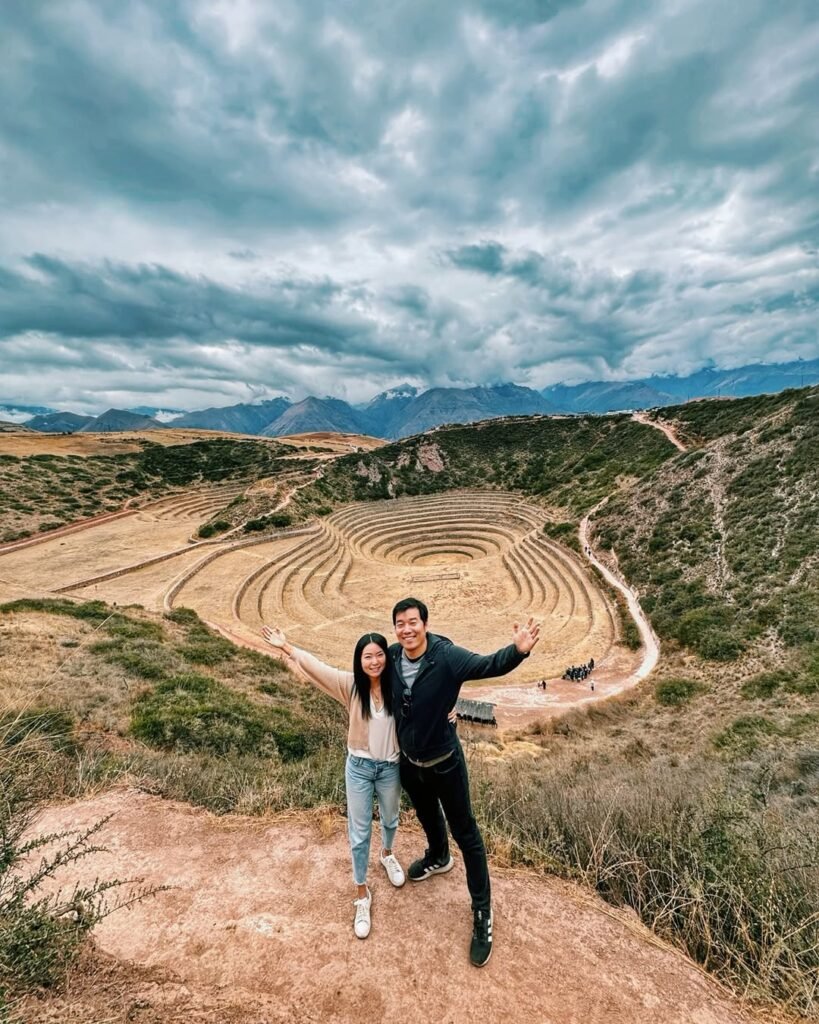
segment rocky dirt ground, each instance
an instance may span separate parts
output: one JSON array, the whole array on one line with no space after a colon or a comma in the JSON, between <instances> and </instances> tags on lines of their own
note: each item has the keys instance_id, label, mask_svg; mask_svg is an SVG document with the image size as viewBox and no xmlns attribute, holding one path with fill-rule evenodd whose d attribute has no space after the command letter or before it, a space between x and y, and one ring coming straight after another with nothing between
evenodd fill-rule
<instances>
[{"instance_id":1,"label":"rocky dirt ground","mask_svg":"<svg viewBox=\"0 0 819 1024\"><path fill-rule=\"evenodd\" d=\"M364 1024L385 1021L439 1024L503 1020L515 1024L743 1024L772 1018L754 1015L678 952L649 933L632 914L615 910L568 883L492 865L496 947L488 967L478 971L467 962L471 917L461 861L451 874L393 890L372 853L373 930L366 942L352 936L352 888L344 818L301 815L276 819L221 818L129 789L46 810L37 824L38 832L81 827L113 813L101 836L108 849L66 870L61 880L136 877L174 888L105 920L95 931L98 955L86 959L64 995L27 1001L25 1013L30 1022L207 1022L211 1024ZM422 852L423 835L408 828L400 830L395 849L405 863Z\"/></svg>"}]
</instances>

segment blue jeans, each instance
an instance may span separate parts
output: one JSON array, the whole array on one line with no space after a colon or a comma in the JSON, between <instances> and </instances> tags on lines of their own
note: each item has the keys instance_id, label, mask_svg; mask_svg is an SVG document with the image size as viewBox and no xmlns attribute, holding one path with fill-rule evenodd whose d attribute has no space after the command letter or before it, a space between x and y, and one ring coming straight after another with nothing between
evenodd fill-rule
<instances>
[{"instance_id":1,"label":"blue jeans","mask_svg":"<svg viewBox=\"0 0 819 1024\"><path fill-rule=\"evenodd\" d=\"M373 817L373 796L376 795L378 800L383 848L391 850L398 824L401 788L398 763L379 761L348 754L345 769L348 827L353 867L353 878L356 885L366 885Z\"/></svg>"}]
</instances>

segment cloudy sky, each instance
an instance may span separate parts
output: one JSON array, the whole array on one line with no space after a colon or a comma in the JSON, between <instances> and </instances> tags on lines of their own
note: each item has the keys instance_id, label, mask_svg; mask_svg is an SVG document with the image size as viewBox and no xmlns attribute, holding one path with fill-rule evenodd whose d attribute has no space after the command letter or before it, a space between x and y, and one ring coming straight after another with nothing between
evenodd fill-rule
<instances>
[{"instance_id":1,"label":"cloudy sky","mask_svg":"<svg viewBox=\"0 0 819 1024\"><path fill-rule=\"evenodd\" d=\"M404 380L421 385L579 382L819 355L819 4L812 0L517 0L346 2L235 0L8 0L0 43L0 402L39 403L86 412L142 404L186 409L280 395L330 394L357 402Z\"/></svg>"}]
</instances>

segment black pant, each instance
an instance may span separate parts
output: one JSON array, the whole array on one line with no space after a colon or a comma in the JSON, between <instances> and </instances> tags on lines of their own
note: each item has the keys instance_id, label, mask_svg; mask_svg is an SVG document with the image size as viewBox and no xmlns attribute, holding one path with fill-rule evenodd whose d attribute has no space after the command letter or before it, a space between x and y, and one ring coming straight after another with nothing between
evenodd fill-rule
<instances>
[{"instance_id":1,"label":"black pant","mask_svg":"<svg viewBox=\"0 0 819 1024\"><path fill-rule=\"evenodd\" d=\"M446 861L450 855L446 824L448 823L454 839L462 852L473 910L490 910L490 884L485 846L471 808L467 768L462 748L458 742L455 752L444 761L430 767L423 768L415 765L402 755L400 762L400 774L401 782L413 805L427 838L429 856L437 861Z\"/></svg>"}]
</instances>

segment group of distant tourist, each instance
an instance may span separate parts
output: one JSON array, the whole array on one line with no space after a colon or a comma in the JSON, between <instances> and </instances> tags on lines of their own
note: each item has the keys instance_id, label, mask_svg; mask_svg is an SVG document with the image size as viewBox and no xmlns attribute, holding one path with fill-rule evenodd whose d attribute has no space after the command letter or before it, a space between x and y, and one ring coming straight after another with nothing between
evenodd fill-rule
<instances>
[{"instance_id":1,"label":"group of distant tourist","mask_svg":"<svg viewBox=\"0 0 819 1024\"><path fill-rule=\"evenodd\" d=\"M561 678L562 680L577 681L582 681L590 679L590 686L593 691L595 688L594 680L590 678L593 671L595 664L593 656L588 662L578 666L569 666L564 672ZM543 678L536 682L538 689L547 690L547 679Z\"/></svg>"},{"instance_id":2,"label":"group of distant tourist","mask_svg":"<svg viewBox=\"0 0 819 1024\"><path fill-rule=\"evenodd\" d=\"M590 658L588 662L579 666L569 666L565 671L562 677L563 680L576 681L582 681L588 678L591 674L595 666L594 658Z\"/></svg>"},{"instance_id":3,"label":"group of distant tourist","mask_svg":"<svg viewBox=\"0 0 819 1024\"><path fill-rule=\"evenodd\" d=\"M447 638L427 631L428 609L422 601L410 597L396 603L391 614L397 642L390 645L380 633L367 633L356 642L351 671L340 671L290 643L281 629L264 626L261 633L301 675L345 706L348 714L347 755L345 771L348 829L356 891L353 931L362 940L370 934L372 894L367 884L374 798L378 800L381 835L380 861L392 886L403 887L406 876L394 852L402 786L414 807L428 843L424 856L410 863L407 874L414 883L451 871L455 864L449 849L447 823L462 853L473 913L470 959L479 968L489 961L493 942L489 876L485 846L471 807L467 767L455 725L455 704L463 682L503 676L521 664L538 641L540 626L533 618L513 628L512 643L490 655L478 655L455 645Z\"/></svg>"}]
</instances>

